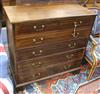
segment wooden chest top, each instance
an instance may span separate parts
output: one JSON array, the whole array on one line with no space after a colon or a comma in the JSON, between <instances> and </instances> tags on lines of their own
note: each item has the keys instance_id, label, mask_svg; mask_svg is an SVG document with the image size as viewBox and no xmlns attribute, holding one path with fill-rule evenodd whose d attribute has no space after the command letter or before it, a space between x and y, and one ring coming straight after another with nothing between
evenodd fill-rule
<instances>
[{"instance_id":1,"label":"wooden chest top","mask_svg":"<svg viewBox=\"0 0 100 94\"><path fill-rule=\"evenodd\" d=\"M32 6L34 5L28 6L24 6L26 5L20 6L5 6L4 8L9 19L11 23L18 23L28 21L33 21L47 19L62 18L68 17L83 16L94 15L96 14L83 7L79 5L75 4L49 4L47 5L43 4L45 5L34 6L36 5Z\"/></svg>"}]
</instances>

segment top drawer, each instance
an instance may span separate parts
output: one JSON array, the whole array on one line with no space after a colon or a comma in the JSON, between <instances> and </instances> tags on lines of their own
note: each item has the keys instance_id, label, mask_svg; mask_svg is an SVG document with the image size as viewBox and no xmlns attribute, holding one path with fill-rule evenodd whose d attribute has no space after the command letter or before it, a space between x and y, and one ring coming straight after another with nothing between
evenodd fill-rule
<instances>
[{"instance_id":1,"label":"top drawer","mask_svg":"<svg viewBox=\"0 0 100 94\"><path fill-rule=\"evenodd\" d=\"M39 32L51 31L56 30L61 30L73 28L73 29L83 27L84 29L85 26L89 26L91 29L93 21L93 16L82 16L80 17L71 17L67 18L55 19L50 19L37 21L31 22L18 23L14 25L16 26L14 26L16 35L20 35L31 34Z\"/></svg>"}]
</instances>

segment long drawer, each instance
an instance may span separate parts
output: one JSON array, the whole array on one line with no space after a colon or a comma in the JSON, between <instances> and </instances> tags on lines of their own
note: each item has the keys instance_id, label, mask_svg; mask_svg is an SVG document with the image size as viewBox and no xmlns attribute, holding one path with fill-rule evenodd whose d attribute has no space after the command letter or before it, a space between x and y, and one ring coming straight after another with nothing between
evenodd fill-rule
<instances>
[{"instance_id":1,"label":"long drawer","mask_svg":"<svg viewBox=\"0 0 100 94\"><path fill-rule=\"evenodd\" d=\"M45 33L40 32L40 33L33 34L26 36L28 35L16 37L16 48L19 49L25 47L33 46L36 45L40 45L46 43L58 41L59 43L59 41L68 40L79 38L85 38L83 37L87 38L89 34L89 32L91 28L90 29L88 26L84 28L83 27L78 29L75 29L75 33L73 28L72 28L68 30L60 30L52 32L43 32Z\"/></svg>"},{"instance_id":2,"label":"long drawer","mask_svg":"<svg viewBox=\"0 0 100 94\"><path fill-rule=\"evenodd\" d=\"M14 27L15 31L15 35L20 35L31 34L39 32L51 31L51 32L55 30L61 30L73 28L74 30L75 26L77 28L88 26L91 28L93 22L93 18L91 15L90 17L86 16L83 16L79 17L72 17L66 18L56 19L52 19L48 20L50 19L36 21L32 22L17 23L16 23Z\"/></svg>"},{"instance_id":3,"label":"long drawer","mask_svg":"<svg viewBox=\"0 0 100 94\"><path fill-rule=\"evenodd\" d=\"M67 62L61 62L60 64L56 64L52 67L49 67L45 68L47 67L37 70L39 69L37 69L33 71L31 71L27 70L23 72L23 71L17 74L19 75L17 75L18 77L17 83L21 83L19 84L26 82L32 81L43 78L44 77L50 76L55 74L70 70L75 68L80 67L81 63L81 60L77 59L79 60L72 60L74 61L71 60Z\"/></svg>"},{"instance_id":4,"label":"long drawer","mask_svg":"<svg viewBox=\"0 0 100 94\"><path fill-rule=\"evenodd\" d=\"M63 52L71 50L80 48L85 47L86 43L86 39L84 37L83 39L75 40L68 41L64 41L59 43L52 44L48 45L50 44L38 46L24 49L16 50L16 53L17 61L25 60L38 57L50 55L57 53Z\"/></svg>"},{"instance_id":5,"label":"long drawer","mask_svg":"<svg viewBox=\"0 0 100 94\"><path fill-rule=\"evenodd\" d=\"M31 71L35 69L38 69L47 67L54 66L56 64L60 64L62 62L68 62L70 60L74 60L78 58L79 59L80 57L80 60L83 56L84 51L84 47L83 49L79 49L74 51L66 52L65 52L55 55L49 57L45 57L41 58L28 60L20 62L17 63L17 70L23 71L23 72L27 70Z\"/></svg>"}]
</instances>

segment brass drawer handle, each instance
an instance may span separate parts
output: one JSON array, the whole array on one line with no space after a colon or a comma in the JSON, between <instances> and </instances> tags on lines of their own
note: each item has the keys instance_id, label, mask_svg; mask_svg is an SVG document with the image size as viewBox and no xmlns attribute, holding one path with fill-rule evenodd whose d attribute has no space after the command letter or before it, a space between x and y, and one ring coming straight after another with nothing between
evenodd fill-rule
<instances>
[{"instance_id":1,"label":"brass drawer handle","mask_svg":"<svg viewBox=\"0 0 100 94\"><path fill-rule=\"evenodd\" d=\"M68 44L68 47L71 48L75 48L76 47L76 43L72 43L74 44Z\"/></svg>"},{"instance_id":2,"label":"brass drawer handle","mask_svg":"<svg viewBox=\"0 0 100 94\"><path fill-rule=\"evenodd\" d=\"M38 44L43 42L44 38L42 37L38 39L40 40L38 42L36 39L32 39L33 43Z\"/></svg>"},{"instance_id":3,"label":"brass drawer handle","mask_svg":"<svg viewBox=\"0 0 100 94\"><path fill-rule=\"evenodd\" d=\"M74 33L73 31L72 35L74 38L76 34L76 30L78 26L78 23L76 22L74 22L74 31L73 29Z\"/></svg>"},{"instance_id":4,"label":"brass drawer handle","mask_svg":"<svg viewBox=\"0 0 100 94\"><path fill-rule=\"evenodd\" d=\"M81 23L82 25L83 21L79 20L81 21L75 21L74 24L75 27L80 26Z\"/></svg>"},{"instance_id":5,"label":"brass drawer handle","mask_svg":"<svg viewBox=\"0 0 100 94\"><path fill-rule=\"evenodd\" d=\"M37 74L33 74L32 77L35 78L39 77L41 74L39 73Z\"/></svg>"},{"instance_id":6,"label":"brass drawer handle","mask_svg":"<svg viewBox=\"0 0 100 94\"><path fill-rule=\"evenodd\" d=\"M69 54L71 55L66 55L67 60L68 59L70 59L75 55L73 54Z\"/></svg>"},{"instance_id":7,"label":"brass drawer handle","mask_svg":"<svg viewBox=\"0 0 100 94\"><path fill-rule=\"evenodd\" d=\"M79 31L78 33L76 29L80 26L81 23L82 25L82 21L77 21L79 22L74 22L74 31L73 29L74 33L73 31L72 35L74 38L79 36Z\"/></svg>"},{"instance_id":8,"label":"brass drawer handle","mask_svg":"<svg viewBox=\"0 0 100 94\"><path fill-rule=\"evenodd\" d=\"M66 70L70 68L72 66L70 65L66 65L65 67L64 65L64 70Z\"/></svg>"},{"instance_id":9,"label":"brass drawer handle","mask_svg":"<svg viewBox=\"0 0 100 94\"><path fill-rule=\"evenodd\" d=\"M42 64L42 62L37 62L39 63L32 63L32 66L35 67L40 67Z\"/></svg>"},{"instance_id":10,"label":"brass drawer handle","mask_svg":"<svg viewBox=\"0 0 100 94\"><path fill-rule=\"evenodd\" d=\"M43 24L36 30L39 31L44 31L45 25Z\"/></svg>"},{"instance_id":11,"label":"brass drawer handle","mask_svg":"<svg viewBox=\"0 0 100 94\"><path fill-rule=\"evenodd\" d=\"M39 56L42 55L43 51L44 50L39 50L39 53L37 53L34 51L31 53L35 56Z\"/></svg>"},{"instance_id":12,"label":"brass drawer handle","mask_svg":"<svg viewBox=\"0 0 100 94\"><path fill-rule=\"evenodd\" d=\"M33 28L37 31L43 31L45 27L45 25L43 24L40 26L38 26L34 25Z\"/></svg>"}]
</instances>

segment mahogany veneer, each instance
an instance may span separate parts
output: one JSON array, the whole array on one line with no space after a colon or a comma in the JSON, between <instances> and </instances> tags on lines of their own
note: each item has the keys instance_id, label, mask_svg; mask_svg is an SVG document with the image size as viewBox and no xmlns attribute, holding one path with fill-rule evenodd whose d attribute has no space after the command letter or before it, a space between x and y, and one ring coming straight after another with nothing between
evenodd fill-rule
<instances>
[{"instance_id":1,"label":"mahogany veneer","mask_svg":"<svg viewBox=\"0 0 100 94\"><path fill-rule=\"evenodd\" d=\"M33 5L27 6L5 6L4 9L7 16L7 23L9 47L9 52L11 60L11 68L13 77L17 88L23 86L24 86L30 83L41 80L61 74L72 71L79 70L81 65L81 62L89 35L95 18L95 14L85 8L82 7L78 5L70 4L48 4L50 5L31 6Z\"/></svg>"}]
</instances>

